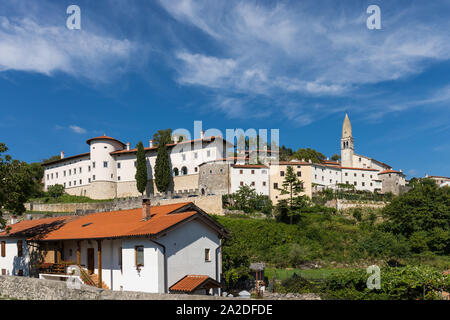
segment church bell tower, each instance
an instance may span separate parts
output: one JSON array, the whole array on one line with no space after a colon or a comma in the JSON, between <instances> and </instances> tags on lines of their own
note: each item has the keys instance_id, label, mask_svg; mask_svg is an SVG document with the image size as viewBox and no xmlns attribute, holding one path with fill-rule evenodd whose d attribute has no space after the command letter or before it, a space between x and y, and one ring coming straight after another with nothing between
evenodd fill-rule
<instances>
[{"instance_id":1,"label":"church bell tower","mask_svg":"<svg viewBox=\"0 0 450 320\"><path fill-rule=\"evenodd\" d=\"M341 145L341 166L346 167L353 167L354 142L353 139L352 134L352 130L350 121L348 116L346 113L345 118L343 124L342 132Z\"/></svg>"}]
</instances>

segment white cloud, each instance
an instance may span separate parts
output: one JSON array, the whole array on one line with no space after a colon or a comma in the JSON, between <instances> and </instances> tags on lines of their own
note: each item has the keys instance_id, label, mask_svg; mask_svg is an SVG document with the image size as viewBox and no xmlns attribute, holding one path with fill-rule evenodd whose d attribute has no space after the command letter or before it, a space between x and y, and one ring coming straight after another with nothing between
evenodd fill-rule
<instances>
[{"instance_id":1,"label":"white cloud","mask_svg":"<svg viewBox=\"0 0 450 320\"><path fill-rule=\"evenodd\" d=\"M78 134L83 134L87 133L87 130L76 125L70 125L69 128L74 132Z\"/></svg>"},{"instance_id":2,"label":"white cloud","mask_svg":"<svg viewBox=\"0 0 450 320\"><path fill-rule=\"evenodd\" d=\"M134 49L134 44L127 40L120 40L105 36L101 36L84 30L69 30L63 26L44 25L28 17L17 19L0 16L0 71L12 70L41 73L49 76L59 72L67 73L72 76L84 78L94 81L106 81L119 72L123 71L122 65L126 65Z\"/></svg>"},{"instance_id":3,"label":"white cloud","mask_svg":"<svg viewBox=\"0 0 450 320\"><path fill-rule=\"evenodd\" d=\"M359 11L352 7L328 6L313 7L306 3L295 1L276 5L252 1L160 0L162 7L178 21L193 25L209 35L219 48L215 54L210 50L206 53L193 49L182 51L191 59L178 59L179 83L194 84L223 91L219 94L234 93L260 94L271 96L281 93L287 93L310 97L335 96L350 96L362 86L399 79L420 73L432 63L450 59L450 34L446 31L450 26L449 20L443 16L435 17L432 23L423 17L427 8L421 6L390 9L391 4L384 4L382 12L390 12L383 15L382 30L367 30L365 22L367 16L364 10ZM385 105L379 105L372 113L385 114ZM308 123L307 117L303 116L300 122Z\"/></svg>"}]
</instances>

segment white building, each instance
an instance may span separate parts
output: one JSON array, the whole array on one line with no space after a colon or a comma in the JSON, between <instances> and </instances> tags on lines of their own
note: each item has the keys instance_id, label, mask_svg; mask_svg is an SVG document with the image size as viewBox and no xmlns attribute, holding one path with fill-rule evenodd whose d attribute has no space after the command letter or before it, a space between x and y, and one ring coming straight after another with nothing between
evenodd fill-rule
<instances>
[{"instance_id":1,"label":"white building","mask_svg":"<svg viewBox=\"0 0 450 320\"><path fill-rule=\"evenodd\" d=\"M5 250L0 258L0 269L11 275L29 275L31 266L36 263L36 259L30 259L34 253L25 253L28 249L26 244L44 257L44 261L52 267L61 265L62 260L79 266L83 274L87 275L87 280L80 276L86 284L93 284L108 289L163 293L173 291L181 291L189 293L213 293L208 290L213 288L217 294L221 277L221 240L228 237L227 230L199 208L191 203L183 203L151 207L148 200L144 200L143 209L138 209L97 213L81 216L75 216L57 219L53 218L19 222L11 226L10 232L0 232L2 248L5 242ZM42 278L61 277L67 270L55 274L42 270L43 264L39 273ZM18 240L23 242L22 256L18 255L17 246ZM198 279L199 284L191 288L186 287L194 279Z\"/></svg>"},{"instance_id":2,"label":"white building","mask_svg":"<svg viewBox=\"0 0 450 320\"><path fill-rule=\"evenodd\" d=\"M234 193L242 186L246 185L251 187L251 188L255 189L256 193L269 196L269 167L264 165L244 165L237 164L231 165L230 172L230 185L231 183L230 193Z\"/></svg>"},{"instance_id":3,"label":"white building","mask_svg":"<svg viewBox=\"0 0 450 320\"><path fill-rule=\"evenodd\" d=\"M137 149L130 149L130 143L125 144L118 140L107 136L102 136L86 140L90 148L88 153L64 158L64 152L61 152L61 159L45 163L44 183L45 191L50 186L58 184L63 185L67 193L74 195L81 195L96 199L110 199L120 197L139 196L135 183L136 163L136 155ZM173 184L172 191L178 192L198 189L198 166L204 162L225 157L227 150L234 146L220 137L204 137L202 132L201 139L181 142L167 145L173 174ZM146 191L148 195L157 193L154 183L154 168L158 149L150 139L149 146L145 149L147 161L147 168L149 184Z\"/></svg>"}]
</instances>

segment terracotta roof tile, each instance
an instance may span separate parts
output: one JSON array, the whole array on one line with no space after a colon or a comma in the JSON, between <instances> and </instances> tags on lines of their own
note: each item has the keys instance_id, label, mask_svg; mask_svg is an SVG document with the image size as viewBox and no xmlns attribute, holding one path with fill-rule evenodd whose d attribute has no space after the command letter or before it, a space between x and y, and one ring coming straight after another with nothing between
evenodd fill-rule
<instances>
[{"instance_id":1,"label":"terracotta roof tile","mask_svg":"<svg viewBox=\"0 0 450 320\"><path fill-rule=\"evenodd\" d=\"M194 292L199 286L209 279L209 277L205 275L187 275L168 289L171 291Z\"/></svg>"},{"instance_id":2,"label":"terracotta roof tile","mask_svg":"<svg viewBox=\"0 0 450 320\"><path fill-rule=\"evenodd\" d=\"M379 173L379 174L394 173L398 173L402 174L404 173L400 171L390 170L385 170L380 172Z\"/></svg>"},{"instance_id":3,"label":"terracotta roof tile","mask_svg":"<svg viewBox=\"0 0 450 320\"><path fill-rule=\"evenodd\" d=\"M124 148L126 145L124 143L114 138L105 135L103 136L102 136L91 138L86 141L87 144L90 145L91 141L96 140L111 140L117 142L123 146Z\"/></svg>"},{"instance_id":4,"label":"terracotta roof tile","mask_svg":"<svg viewBox=\"0 0 450 320\"><path fill-rule=\"evenodd\" d=\"M173 212L189 204L189 202L151 207L151 218L146 221L142 221L142 208L110 212L105 212L90 214L69 222L62 227L43 236L40 240L58 240L81 239L94 239L123 237L145 235L154 235L191 217L197 213L196 211L176 213Z\"/></svg>"},{"instance_id":5,"label":"terracotta roof tile","mask_svg":"<svg viewBox=\"0 0 450 320\"><path fill-rule=\"evenodd\" d=\"M59 228L69 221L74 220L78 218L77 216L61 216L63 217L46 218L42 219L30 220L24 220L14 224L6 226L5 230L2 232L0 232L0 237L40 237L42 234Z\"/></svg>"}]
</instances>

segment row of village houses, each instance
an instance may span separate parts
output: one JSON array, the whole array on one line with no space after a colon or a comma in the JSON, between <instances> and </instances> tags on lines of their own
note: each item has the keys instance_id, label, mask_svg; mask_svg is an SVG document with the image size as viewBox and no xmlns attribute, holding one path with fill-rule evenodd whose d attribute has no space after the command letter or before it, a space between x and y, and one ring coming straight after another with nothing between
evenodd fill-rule
<instances>
[{"instance_id":1,"label":"row of village houses","mask_svg":"<svg viewBox=\"0 0 450 320\"><path fill-rule=\"evenodd\" d=\"M321 163L313 163L309 161L294 160L289 162L279 162L275 151L263 150L247 152L245 157L228 157L227 153L234 150L234 145L219 137L206 137L202 135L201 139L186 141L169 145L170 162L172 167L173 179L172 192L182 192L196 190L201 194L224 194L233 193L243 185L251 186L259 193L269 196L275 204L280 198L280 191L288 165L293 167L299 179L303 182L304 194L311 196L313 192L325 188L334 188L340 184L349 184L358 190L400 193L406 182L405 176L401 170L394 170L388 165L370 158L354 154L353 166L344 166L338 162L328 160ZM87 140L91 151L84 154L68 157L61 153L61 159L46 163L44 179L45 189L52 185L63 185L68 194L87 196L94 199L108 199L139 196L135 182L136 165L136 150L116 139L106 136L101 136ZM154 181L154 170L157 153L157 147L150 141L149 147L145 148L149 181L146 192L148 196L158 193ZM249 160L257 157L260 164L248 164Z\"/></svg>"},{"instance_id":2,"label":"row of village houses","mask_svg":"<svg viewBox=\"0 0 450 320\"><path fill-rule=\"evenodd\" d=\"M230 236L228 231L205 212L192 203L184 203L156 206L151 206L149 199L144 199L142 208L129 210L95 213L79 216L66 216L33 220L25 220L10 225L0 232L0 242L1 246L0 263L1 275L30 276L53 280L62 280L100 287L105 289L165 293L220 294L222 266L222 241Z\"/></svg>"}]
</instances>

